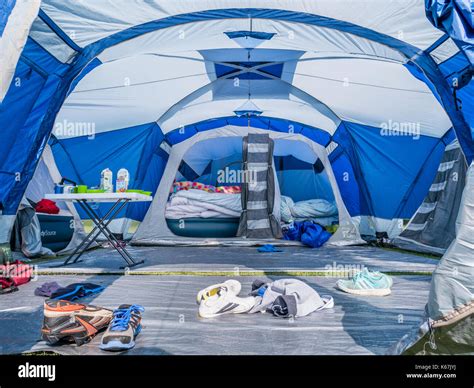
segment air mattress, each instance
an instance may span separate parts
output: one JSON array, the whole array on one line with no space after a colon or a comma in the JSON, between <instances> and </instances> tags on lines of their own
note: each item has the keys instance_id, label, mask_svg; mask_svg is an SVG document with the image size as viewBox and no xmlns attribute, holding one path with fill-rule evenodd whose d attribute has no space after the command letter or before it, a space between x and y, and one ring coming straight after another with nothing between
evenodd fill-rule
<instances>
[{"instance_id":1,"label":"air mattress","mask_svg":"<svg viewBox=\"0 0 474 388\"><path fill-rule=\"evenodd\" d=\"M216 238L235 237L236 235L239 223L239 218L187 218L185 219L167 219L167 224L170 230L177 236L205 238Z\"/></svg>"}]
</instances>

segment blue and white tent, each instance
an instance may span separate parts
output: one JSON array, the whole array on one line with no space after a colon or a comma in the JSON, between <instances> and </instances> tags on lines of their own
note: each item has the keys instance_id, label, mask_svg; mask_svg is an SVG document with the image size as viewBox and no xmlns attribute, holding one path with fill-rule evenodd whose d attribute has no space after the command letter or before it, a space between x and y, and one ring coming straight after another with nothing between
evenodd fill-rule
<instances>
[{"instance_id":1,"label":"blue and white tent","mask_svg":"<svg viewBox=\"0 0 474 388\"><path fill-rule=\"evenodd\" d=\"M1 86L0 200L2 207L2 240L6 242L20 202L48 143L61 175L91 186L97 185L101 169L127 168L131 174L131 186L154 192L155 200L151 205L129 205L121 219L143 221L134 237L135 241L154 241L173 236L164 221L166 201L172 184L184 166L200 177L211 161L233 157L242 149L228 138L242 138L249 133L267 133L275 144L275 158L295 158L303 165L323 164L325 189L331 191L337 207L340 227L331 242L336 244L359 243L361 234L386 231L391 238L401 232L401 220L411 218L430 189L446 146L457 138L469 165L474 155L473 9L468 0L329 1L251 0L159 0L136 2L121 0L3 0L0 14ZM305 184L291 188L295 196L304 195ZM276 186L274 208L278 208L281 187Z\"/></svg>"}]
</instances>

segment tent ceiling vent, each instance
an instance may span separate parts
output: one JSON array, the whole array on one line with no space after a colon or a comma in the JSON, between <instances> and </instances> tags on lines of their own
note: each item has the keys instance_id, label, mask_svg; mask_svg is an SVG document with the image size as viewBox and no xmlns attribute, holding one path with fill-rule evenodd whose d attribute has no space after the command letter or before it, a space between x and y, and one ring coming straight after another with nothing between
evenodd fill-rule
<instances>
[{"instance_id":1,"label":"tent ceiling vent","mask_svg":"<svg viewBox=\"0 0 474 388\"><path fill-rule=\"evenodd\" d=\"M225 62L223 63L215 63L216 78L220 78L224 77L228 78L235 74L238 78L243 79L261 80L268 79L281 78L283 70L283 63L267 62Z\"/></svg>"},{"instance_id":2,"label":"tent ceiling vent","mask_svg":"<svg viewBox=\"0 0 474 388\"><path fill-rule=\"evenodd\" d=\"M262 114L263 112L259 107L255 105L252 101L248 100L242 105L234 111L235 114L240 117L241 116L258 116Z\"/></svg>"},{"instance_id":3,"label":"tent ceiling vent","mask_svg":"<svg viewBox=\"0 0 474 388\"><path fill-rule=\"evenodd\" d=\"M251 49L255 48L266 41L271 40L276 33L261 32L257 31L243 31L232 31L224 32L227 36L227 37L231 39L236 43L243 48Z\"/></svg>"},{"instance_id":4,"label":"tent ceiling vent","mask_svg":"<svg viewBox=\"0 0 474 388\"><path fill-rule=\"evenodd\" d=\"M250 38L260 40L268 40L272 39L275 34L275 33L262 32L256 31L233 31L229 32L223 32L231 39L246 38Z\"/></svg>"}]
</instances>

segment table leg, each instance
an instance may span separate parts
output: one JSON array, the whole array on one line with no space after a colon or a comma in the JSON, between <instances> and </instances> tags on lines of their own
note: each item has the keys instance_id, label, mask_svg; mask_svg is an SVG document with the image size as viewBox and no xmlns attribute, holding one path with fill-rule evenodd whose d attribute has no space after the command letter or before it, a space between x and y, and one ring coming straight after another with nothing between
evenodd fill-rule
<instances>
[{"instance_id":1,"label":"table leg","mask_svg":"<svg viewBox=\"0 0 474 388\"><path fill-rule=\"evenodd\" d=\"M127 250L125 249L108 228L109 223L112 221L113 217L110 218L108 222L104 224L101 219L94 210L90 207L86 201L82 203L80 202L81 207L83 208L95 224L100 231L109 241L115 249L123 258L126 262L128 267L132 267L142 263L145 261L135 262L134 260ZM124 204L119 208L121 209L129 200L124 200ZM117 210L114 215L118 214Z\"/></svg>"},{"instance_id":2,"label":"table leg","mask_svg":"<svg viewBox=\"0 0 474 388\"><path fill-rule=\"evenodd\" d=\"M99 229L96 225L92 230L82 241L68 257L63 264L59 266L64 266L69 264L69 263L74 257L77 253L77 257L71 263L76 263L82 255L90 246L93 243L100 233L100 229L94 237L92 237L94 233ZM126 202L123 203L118 210L114 212L114 211L121 202L120 200L113 204L113 205L105 215L99 220L102 222L106 220L109 216L111 217L107 223L107 226L113 218L122 209ZM78 201L82 208L82 201ZM83 248L87 241L88 241L87 245Z\"/></svg>"},{"instance_id":3,"label":"table leg","mask_svg":"<svg viewBox=\"0 0 474 388\"><path fill-rule=\"evenodd\" d=\"M108 226L110 223L123 208L126 205L127 201L119 200L114 204L104 217L100 218L95 214L98 220L99 224L103 225ZM97 234L93 237L79 254L74 260L73 263L76 263L82 255L97 238L102 232L96 224L93 217L92 219L95 225L96 225L90 234L98 230ZM87 210L82 203L80 203L81 207L85 210L87 214L91 217L91 214ZM108 220L104 225L104 221L108 219ZM122 204L119 206L117 205Z\"/></svg>"}]
</instances>

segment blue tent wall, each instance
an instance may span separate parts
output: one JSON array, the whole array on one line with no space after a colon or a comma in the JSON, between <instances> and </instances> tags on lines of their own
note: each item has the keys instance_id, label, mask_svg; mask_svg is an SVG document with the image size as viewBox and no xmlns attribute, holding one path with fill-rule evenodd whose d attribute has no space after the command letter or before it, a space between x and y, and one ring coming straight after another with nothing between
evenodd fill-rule
<instances>
[{"instance_id":1,"label":"blue tent wall","mask_svg":"<svg viewBox=\"0 0 474 388\"><path fill-rule=\"evenodd\" d=\"M448 84L452 87L458 80L462 74L470 70L474 73L474 68L463 53L462 51L439 65L440 69L444 76ZM464 117L470 126L472 136L474 139L474 80L471 80L468 84L457 91L457 95L459 108Z\"/></svg>"},{"instance_id":2,"label":"blue tent wall","mask_svg":"<svg viewBox=\"0 0 474 388\"><path fill-rule=\"evenodd\" d=\"M43 148L49 135L49 131L41 130L40 127L48 110L51 97L60 85L62 76L69 67L59 62L33 40L29 38L17 66L13 80L5 98L0 106L0 122L6 127L2 132L2 140L0 144L0 201L3 207L3 213L8 215L15 214L20 201L33 174Z\"/></svg>"},{"instance_id":3,"label":"blue tent wall","mask_svg":"<svg viewBox=\"0 0 474 388\"><path fill-rule=\"evenodd\" d=\"M164 139L161 129L154 122L151 127L140 157L140 161L138 165L136 178L134 183L135 187L143 190L150 191L154 194L159 184L167 163L169 155L160 148L160 145ZM149 203L136 203L128 206L126 216L132 219L142 221L150 205Z\"/></svg>"},{"instance_id":4,"label":"blue tent wall","mask_svg":"<svg viewBox=\"0 0 474 388\"><path fill-rule=\"evenodd\" d=\"M318 174L309 169L299 170L286 169L280 170L277 169L276 173L278 178L278 182L281 194L291 197L295 202L313 199L324 199L331 202L335 201L333 192L327 175L324 171Z\"/></svg>"},{"instance_id":5,"label":"blue tent wall","mask_svg":"<svg viewBox=\"0 0 474 388\"><path fill-rule=\"evenodd\" d=\"M341 195L348 211L351 216L356 216L364 214L370 214L369 207L365 201L365 197L362 193L353 168L349 158L345 152L343 147L339 146L329 155L329 158Z\"/></svg>"},{"instance_id":6,"label":"blue tent wall","mask_svg":"<svg viewBox=\"0 0 474 388\"><path fill-rule=\"evenodd\" d=\"M159 128L155 123L143 125L97 134L93 142L86 136L52 141L52 147L53 153L59 170L62 175L80 184L84 184L91 187L100 185L100 173L105 168L110 168L114 173L114 181L119 168L126 168L130 173L130 188L141 189L154 192L160 179L164 168L163 157L155 154L155 148L159 146L163 137ZM129 204L118 217L127 217L138 220L142 220L150 204ZM105 214L110 208L111 204L99 204L98 209L99 214ZM77 207L79 213L82 218L88 218L81 208Z\"/></svg>"},{"instance_id":7,"label":"blue tent wall","mask_svg":"<svg viewBox=\"0 0 474 388\"><path fill-rule=\"evenodd\" d=\"M442 155L445 145L442 140L422 135L417 141L408 136L386 136L382 134L380 129L346 122L338 128L333 138L344 150L350 161L359 186L359 191L364 200L360 202L361 206L360 211L362 215L370 215L387 219L398 218L409 218L421 203L434 177Z\"/></svg>"}]
</instances>

